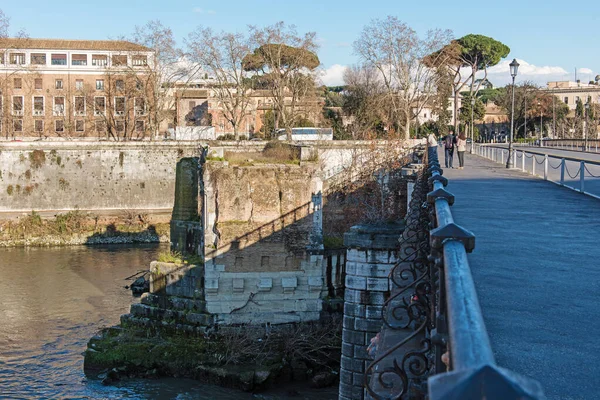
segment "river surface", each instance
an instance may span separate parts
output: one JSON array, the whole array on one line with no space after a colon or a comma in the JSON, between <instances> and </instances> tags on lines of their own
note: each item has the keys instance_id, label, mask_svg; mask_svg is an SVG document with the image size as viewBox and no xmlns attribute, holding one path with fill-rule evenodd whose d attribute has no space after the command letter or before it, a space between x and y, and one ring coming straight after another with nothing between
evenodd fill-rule
<instances>
[{"instance_id":1,"label":"river surface","mask_svg":"<svg viewBox=\"0 0 600 400\"><path fill-rule=\"evenodd\" d=\"M256 395L180 379L126 380L114 386L104 386L99 381L86 378L83 373L83 354L87 342L100 328L117 324L121 314L127 313L132 302L137 301L124 286L131 282L124 279L140 270L145 270L163 247L155 245L129 247L115 245L109 246L54 248L26 248L0 249L0 399L220 399L337 399L337 388L307 389L302 386L281 388L270 392Z\"/></svg>"}]
</instances>

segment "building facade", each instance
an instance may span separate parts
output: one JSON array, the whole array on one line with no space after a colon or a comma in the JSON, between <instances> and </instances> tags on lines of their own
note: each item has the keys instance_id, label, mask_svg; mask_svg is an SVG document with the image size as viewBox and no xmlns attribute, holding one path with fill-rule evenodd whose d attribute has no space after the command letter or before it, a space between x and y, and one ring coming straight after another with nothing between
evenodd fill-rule
<instances>
[{"instance_id":1,"label":"building facade","mask_svg":"<svg viewBox=\"0 0 600 400\"><path fill-rule=\"evenodd\" d=\"M554 82L548 82L547 86L544 90L558 97L558 99L568 105L570 110L575 110L578 100L583 103L596 104L600 104L600 85L597 83L582 83L579 81L556 81Z\"/></svg>"},{"instance_id":2,"label":"building facade","mask_svg":"<svg viewBox=\"0 0 600 400\"><path fill-rule=\"evenodd\" d=\"M49 137L112 137L126 138L146 136L156 129L152 121L154 84L152 78L154 58L151 49L133 43L117 41L27 39L9 39L0 39L0 133L3 138L36 137L44 138Z\"/></svg>"}]
</instances>

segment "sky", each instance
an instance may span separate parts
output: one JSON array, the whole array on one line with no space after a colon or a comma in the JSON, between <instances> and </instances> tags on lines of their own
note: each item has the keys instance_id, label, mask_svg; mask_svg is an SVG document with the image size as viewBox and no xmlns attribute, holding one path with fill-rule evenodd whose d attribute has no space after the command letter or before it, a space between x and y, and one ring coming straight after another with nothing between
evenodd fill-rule
<instances>
[{"instance_id":1,"label":"sky","mask_svg":"<svg viewBox=\"0 0 600 400\"><path fill-rule=\"evenodd\" d=\"M387 0L362 1L348 0L306 0L300 1L286 0L220 1L190 0L104 0L100 1L80 0L29 0L25 2L1 0L0 7L11 20L11 34L23 28L31 38L111 39L130 34L136 26L157 19L172 29L179 44L183 46L183 39L199 25L219 31L244 31L248 25L265 26L281 21L296 25L299 33L316 32L320 48L318 54L321 61L321 80L328 85L342 85L344 68L360 61L351 47L364 26L374 19L382 19L389 15L395 16L423 35L429 29L440 28L452 30L456 38L471 33L486 35L502 42L511 48L509 56L498 65L490 70L489 79L496 86L502 86L510 81L508 65L514 57L522 64L517 81L529 80L541 85L553 80L573 80L576 67L579 79L585 82L592 80L600 70L600 52L597 38L600 14L596 4L588 0L581 0L573 3L554 0L535 0L480 2L475 3L432 0L427 1Z\"/></svg>"}]
</instances>

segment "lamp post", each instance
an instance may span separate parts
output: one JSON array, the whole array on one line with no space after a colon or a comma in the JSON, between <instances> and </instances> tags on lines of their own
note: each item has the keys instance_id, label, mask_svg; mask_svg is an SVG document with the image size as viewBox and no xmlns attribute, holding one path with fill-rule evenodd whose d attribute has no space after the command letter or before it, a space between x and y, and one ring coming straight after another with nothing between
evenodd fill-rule
<instances>
[{"instance_id":1,"label":"lamp post","mask_svg":"<svg viewBox=\"0 0 600 400\"><path fill-rule=\"evenodd\" d=\"M510 137L508 153L506 168L514 168L514 160L512 156L513 135L514 127L514 109L515 87L515 79L517 75L518 71L519 64L516 59L512 59L514 60L509 64L510 68L510 72L512 79L512 93L511 116L511 122Z\"/></svg>"},{"instance_id":2,"label":"lamp post","mask_svg":"<svg viewBox=\"0 0 600 400\"><path fill-rule=\"evenodd\" d=\"M471 124L470 128L471 136L471 141L470 154L474 153L473 152L474 142L474 134L473 123L474 113L475 99L473 96L471 99Z\"/></svg>"},{"instance_id":3,"label":"lamp post","mask_svg":"<svg viewBox=\"0 0 600 400\"><path fill-rule=\"evenodd\" d=\"M539 142L539 146L542 147L543 147L542 141L543 131L543 116L542 105L540 101L537 102L538 107L540 110L540 127Z\"/></svg>"},{"instance_id":4,"label":"lamp post","mask_svg":"<svg viewBox=\"0 0 600 400\"><path fill-rule=\"evenodd\" d=\"M585 103L584 110L583 130L584 144L584 151L587 151L588 146L587 145L587 120L587 116L590 105L589 106L589 101Z\"/></svg>"}]
</instances>

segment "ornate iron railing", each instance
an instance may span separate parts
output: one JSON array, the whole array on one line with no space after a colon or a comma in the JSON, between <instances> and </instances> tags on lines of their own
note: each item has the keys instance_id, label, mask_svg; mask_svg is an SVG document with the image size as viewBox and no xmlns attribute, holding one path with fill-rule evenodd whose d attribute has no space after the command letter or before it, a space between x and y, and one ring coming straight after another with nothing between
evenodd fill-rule
<instances>
[{"instance_id":1,"label":"ornate iron railing","mask_svg":"<svg viewBox=\"0 0 600 400\"><path fill-rule=\"evenodd\" d=\"M479 304L466 253L474 250L475 238L473 234L455 223L450 209L455 197L444 188L448 183L439 164L436 148L431 148L424 160L424 167L418 175L406 222L406 228L400 240L400 257L390 276L393 286L392 294L381 311L385 326L378 344L383 348L365 371L365 388L373 399L498 399L508 400L544 398L541 386L537 382L498 367L495 362Z\"/></svg>"}]
</instances>

